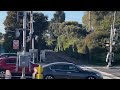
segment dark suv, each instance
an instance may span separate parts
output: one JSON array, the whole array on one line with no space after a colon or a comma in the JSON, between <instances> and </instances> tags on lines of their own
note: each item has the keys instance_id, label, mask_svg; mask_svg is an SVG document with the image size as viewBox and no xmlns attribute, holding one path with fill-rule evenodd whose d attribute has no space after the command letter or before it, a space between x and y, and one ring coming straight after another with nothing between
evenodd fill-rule
<instances>
[{"instance_id":1,"label":"dark suv","mask_svg":"<svg viewBox=\"0 0 120 90\"><path fill-rule=\"evenodd\" d=\"M63 62L56 62L54 63L48 64L43 66L43 71L44 79L103 79L103 76L99 73L94 71L86 70L82 68L77 66L77 65L71 63Z\"/></svg>"}]
</instances>

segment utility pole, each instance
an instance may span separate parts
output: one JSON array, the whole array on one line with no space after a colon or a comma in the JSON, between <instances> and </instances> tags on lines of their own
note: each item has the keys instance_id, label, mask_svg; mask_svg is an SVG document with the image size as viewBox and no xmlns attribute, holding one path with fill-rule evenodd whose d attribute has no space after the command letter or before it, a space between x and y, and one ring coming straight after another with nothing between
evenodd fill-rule
<instances>
[{"instance_id":1,"label":"utility pole","mask_svg":"<svg viewBox=\"0 0 120 90\"><path fill-rule=\"evenodd\" d=\"M34 39L33 32L34 34L33 21L33 11L30 11L30 34L31 42L30 40L31 44L30 42L31 46L31 48L34 52L35 47L34 49ZM33 52L33 63L35 60L35 54Z\"/></svg>"},{"instance_id":2,"label":"utility pole","mask_svg":"<svg viewBox=\"0 0 120 90\"><path fill-rule=\"evenodd\" d=\"M27 51L26 50L26 18L27 12L25 11L23 11L23 52Z\"/></svg>"},{"instance_id":3,"label":"utility pole","mask_svg":"<svg viewBox=\"0 0 120 90\"><path fill-rule=\"evenodd\" d=\"M27 11L23 11L22 13L23 13L22 17L23 15L23 28L21 29L16 29L19 30L23 30L23 51L21 52L17 52L17 60L16 67L17 65L16 71L18 71L18 67L21 67L22 69L22 74L21 79L25 79L25 69L27 66L27 69L30 65L30 62L29 62L31 58L31 53L26 51L26 37L27 23ZM17 21L19 18L19 12L16 13L18 13L17 16L18 14L17 18L18 16ZM18 36L20 35L15 35ZM30 68L31 68L32 67L30 67Z\"/></svg>"},{"instance_id":4,"label":"utility pole","mask_svg":"<svg viewBox=\"0 0 120 90\"><path fill-rule=\"evenodd\" d=\"M25 55L26 49L26 18L27 12L25 11L23 11L23 55ZM25 67L23 67L22 70L22 75L21 79L24 79L25 77Z\"/></svg>"},{"instance_id":5,"label":"utility pole","mask_svg":"<svg viewBox=\"0 0 120 90\"><path fill-rule=\"evenodd\" d=\"M112 58L113 60L112 55L112 51L113 45L112 47L113 41L113 27L115 27L111 25L110 40L110 44L108 45L110 45L110 49L108 55L109 59L108 57L108 63L107 67L111 67L112 65Z\"/></svg>"},{"instance_id":6,"label":"utility pole","mask_svg":"<svg viewBox=\"0 0 120 90\"><path fill-rule=\"evenodd\" d=\"M31 10L31 27L32 35L34 33L33 22L33 12ZM32 38L32 49L34 49L34 38Z\"/></svg>"},{"instance_id":7,"label":"utility pole","mask_svg":"<svg viewBox=\"0 0 120 90\"><path fill-rule=\"evenodd\" d=\"M91 11L88 12L88 16L89 22L88 21L89 29L88 27L89 31L88 29L89 33L91 30ZM89 50L89 62L91 62L91 50Z\"/></svg>"},{"instance_id":8,"label":"utility pole","mask_svg":"<svg viewBox=\"0 0 120 90\"><path fill-rule=\"evenodd\" d=\"M108 63L107 67L111 67L112 66L112 62L114 57L112 56L114 56L113 53L113 38L115 37L114 32L115 34L115 27L114 29L115 23L115 19L116 11L114 12L113 21L113 25L111 25L110 40L110 45L109 43L110 47L109 52L107 56L108 61L107 59Z\"/></svg>"},{"instance_id":9,"label":"utility pole","mask_svg":"<svg viewBox=\"0 0 120 90\"><path fill-rule=\"evenodd\" d=\"M29 33L30 37L30 48L32 48L32 32L33 34L32 30L31 17L32 10L31 12L30 10L30 35Z\"/></svg>"},{"instance_id":10,"label":"utility pole","mask_svg":"<svg viewBox=\"0 0 120 90\"><path fill-rule=\"evenodd\" d=\"M89 11L89 32L91 29L91 11Z\"/></svg>"}]
</instances>

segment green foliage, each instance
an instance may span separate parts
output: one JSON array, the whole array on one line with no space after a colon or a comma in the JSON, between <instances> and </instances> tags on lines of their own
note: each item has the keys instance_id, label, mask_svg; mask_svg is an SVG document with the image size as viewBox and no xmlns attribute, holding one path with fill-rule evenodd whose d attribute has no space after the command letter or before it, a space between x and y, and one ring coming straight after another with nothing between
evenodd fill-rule
<instances>
[{"instance_id":1,"label":"green foliage","mask_svg":"<svg viewBox=\"0 0 120 90\"><path fill-rule=\"evenodd\" d=\"M105 61L106 54L104 53L108 52L107 49L106 47L105 49L105 42L109 40L110 34L111 24L112 26L113 20L113 11L91 11L91 23L94 29L94 32L90 33L85 37L84 41L87 45L90 51L92 59L95 63L104 62L102 61L106 62ZM85 26L88 30L88 21L89 23L88 15L88 11L86 12L85 13L83 17L83 22L84 28ZM120 14L119 10L116 14L116 18L115 25L120 25ZM118 54L120 46L116 45L115 49L114 47L113 50L113 51L117 52ZM104 58L104 59L101 58L101 54Z\"/></svg>"},{"instance_id":2,"label":"green foliage","mask_svg":"<svg viewBox=\"0 0 120 90\"><path fill-rule=\"evenodd\" d=\"M54 15L54 19L53 17L52 22L61 23L65 21L65 15L64 11L56 11Z\"/></svg>"},{"instance_id":3,"label":"green foliage","mask_svg":"<svg viewBox=\"0 0 120 90\"><path fill-rule=\"evenodd\" d=\"M20 42L20 46L19 50L21 50L23 39L22 41L23 35L22 31L20 31L20 37L18 38L15 37L15 29L16 29L24 27L22 25L22 21L23 21L21 17L18 21L17 23L17 11L8 11L7 14L7 16L4 22L5 30L6 31L5 38L4 47L6 52L12 51L16 51L11 48L13 44L12 43L14 39L18 39ZM34 23L34 29L35 35L38 35L39 37L39 41L37 41L39 42L35 41L35 48L41 50L39 49L43 49L46 48L46 44L44 39L43 38L43 30L44 32L47 28L48 27L47 16L43 16L45 15L41 13L34 13L33 16L35 22ZM27 52L29 48L30 50L30 42L27 42L27 46L26 46L27 48ZM28 16L30 15L27 15L27 20L28 22L30 18ZM27 36L29 35L29 31L27 31ZM29 28L29 25L27 25L27 28Z\"/></svg>"},{"instance_id":4,"label":"green foliage","mask_svg":"<svg viewBox=\"0 0 120 90\"><path fill-rule=\"evenodd\" d=\"M5 51L6 52L15 51L10 47L14 47L12 45L12 41L15 37L15 33L14 33L10 31L15 31L15 30L18 26L17 20L16 16L17 18L17 12L15 11L8 11L7 14L8 14L4 22L5 30L6 31L4 44L3 44Z\"/></svg>"},{"instance_id":5,"label":"green foliage","mask_svg":"<svg viewBox=\"0 0 120 90\"><path fill-rule=\"evenodd\" d=\"M0 31L0 41L2 39L3 35Z\"/></svg>"},{"instance_id":6,"label":"green foliage","mask_svg":"<svg viewBox=\"0 0 120 90\"><path fill-rule=\"evenodd\" d=\"M103 65L101 66L106 65L107 65L106 60L105 62L107 53L105 52L106 53L103 52L101 53L97 53L92 55L91 58L92 58L90 63L96 65Z\"/></svg>"},{"instance_id":7,"label":"green foliage","mask_svg":"<svg viewBox=\"0 0 120 90\"><path fill-rule=\"evenodd\" d=\"M43 15L45 14L39 13L34 13L34 21L35 19L34 28L35 34L39 36L39 41L37 42L35 42L35 48L39 49L39 50L47 48L50 49L60 52L65 52L70 56L79 59L82 57L83 60L88 60L92 63L97 64L102 64L102 62L105 66L105 60L108 50L105 46L106 41L108 41L109 40L111 24L113 23L113 11L91 11L91 23L93 27L94 31L90 32L87 31L88 27L89 24L87 23L89 22L88 15L88 11L86 11L82 19L83 21L83 25L75 21L66 21L65 23L65 13L62 11L55 11L53 19L50 20L52 21L47 21L47 17ZM15 34L7 31L15 31L16 28L18 28L22 27L21 20L18 22L16 22L16 11L9 11L5 21L4 22L6 32L4 46L7 52L10 51L15 51L11 49L12 45L12 40L15 39ZM115 59L118 63L119 60L120 46L118 45L117 44L115 48L113 48L115 53ZM115 25L118 26L120 25L120 12L117 12L116 16L116 20ZM21 41L20 42L22 46L22 31L21 33L21 37L17 38ZM28 47L27 45L28 50L30 46L30 43L27 43ZM27 32L27 36L29 33L30 32ZM120 41L119 39L118 42Z\"/></svg>"},{"instance_id":8,"label":"green foliage","mask_svg":"<svg viewBox=\"0 0 120 90\"><path fill-rule=\"evenodd\" d=\"M48 42L49 47L51 47L55 46L54 50L60 52L66 52L69 56L77 58L81 57L80 56L80 51L79 53L77 52L81 50L78 49L82 49L78 47L79 45L79 41L80 43L85 36L86 36L86 32L82 27L82 25L75 21L69 21L67 22L59 23L55 23L51 22L49 23L50 27L49 25L49 31L48 31L50 35L50 37L46 39L47 44ZM82 44L81 48L83 46ZM54 41L54 45L53 43Z\"/></svg>"}]
</instances>

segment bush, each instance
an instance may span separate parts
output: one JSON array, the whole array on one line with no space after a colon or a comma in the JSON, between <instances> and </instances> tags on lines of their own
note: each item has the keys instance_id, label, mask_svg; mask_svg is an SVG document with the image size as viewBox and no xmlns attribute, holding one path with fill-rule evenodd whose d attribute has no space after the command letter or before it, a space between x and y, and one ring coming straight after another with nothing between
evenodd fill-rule
<instances>
[{"instance_id":1,"label":"bush","mask_svg":"<svg viewBox=\"0 0 120 90\"><path fill-rule=\"evenodd\" d=\"M92 57L91 64L100 65L107 65L106 60L105 62L107 53L95 53L97 54L92 54L91 57Z\"/></svg>"}]
</instances>

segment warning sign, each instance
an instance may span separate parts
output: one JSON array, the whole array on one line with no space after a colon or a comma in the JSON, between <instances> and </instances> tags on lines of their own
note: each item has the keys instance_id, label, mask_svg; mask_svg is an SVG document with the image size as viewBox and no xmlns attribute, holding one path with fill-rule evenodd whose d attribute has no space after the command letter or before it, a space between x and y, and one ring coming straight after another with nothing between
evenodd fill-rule
<instances>
[{"instance_id":1,"label":"warning sign","mask_svg":"<svg viewBox=\"0 0 120 90\"><path fill-rule=\"evenodd\" d=\"M19 49L19 40L13 40L13 49Z\"/></svg>"}]
</instances>

